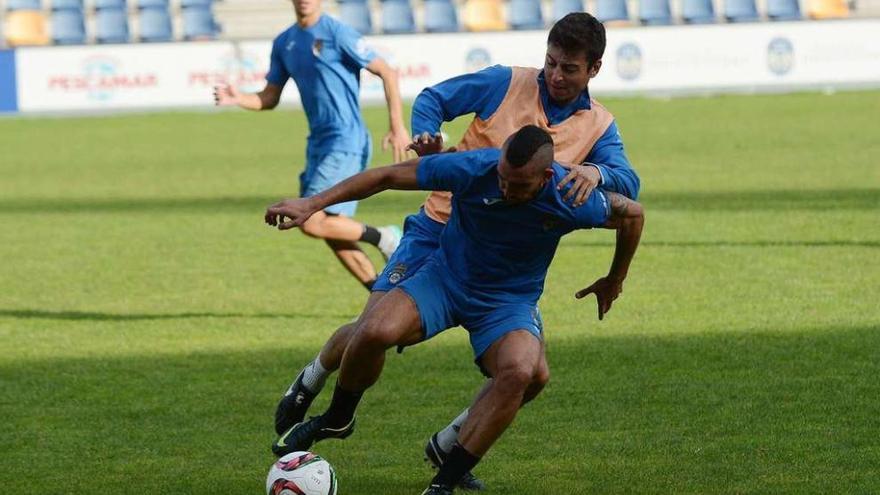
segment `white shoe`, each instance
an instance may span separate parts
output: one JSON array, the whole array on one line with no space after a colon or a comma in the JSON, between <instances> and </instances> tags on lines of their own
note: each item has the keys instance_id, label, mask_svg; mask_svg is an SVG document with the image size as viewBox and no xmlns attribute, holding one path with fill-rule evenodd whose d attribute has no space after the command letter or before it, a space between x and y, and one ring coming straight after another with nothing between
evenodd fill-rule
<instances>
[{"instance_id":1,"label":"white shoe","mask_svg":"<svg viewBox=\"0 0 880 495\"><path fill-rule=\"evenodd\" d=\"M381 235L378 247L386 261L388 260L397 248L400 243L402 233L399 227L395 225L389 225L387 226L377 228Z\"/></svg>"}]
</instances>

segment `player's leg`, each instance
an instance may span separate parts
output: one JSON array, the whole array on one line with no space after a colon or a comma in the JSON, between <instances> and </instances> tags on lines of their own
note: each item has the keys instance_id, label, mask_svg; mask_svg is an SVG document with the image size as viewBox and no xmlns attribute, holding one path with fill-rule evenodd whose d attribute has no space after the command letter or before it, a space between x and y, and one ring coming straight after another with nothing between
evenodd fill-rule
<instances>
[{"instance_id":1,"label":"player's leg","mask_svg":"<svg viewBox=\"0 0 880 495\"><path fill-rule=\"evenodd\" d=\"M322 389L328 376L338 369L345 349L358 323L380 299L384 296L385 292L373 291L369 297L364 309L357 321L348 323L338 328L327 341L318 355L300 371L276 407L275 418L275 429L279 435L285 431L303 420L312 402Z\"/></svg>"},{"instance_id":2,"label":"player's leg","mask_svg":"<svg viewBox=\"0 0 880 495\"><path fill-rule=\"evenodd\" d=\"M481 364L493 378L485 392L473 405L459 435L459 440L453 448L431 484L440 490L449 489L458 483L462 476L473 468L512 422L540 368L541 354L541 343L534 331L523 329L507 332L492 343L481 356Z\"/></svg>"},{"instance_id":3,"label":"player's leg","mask_svg":"<svg viewBox=\"0 0 880 495\"><path fill-rule=\"evenodd\" d=\"M336 257L342 264L367 290L371 290L376 278L376 271L372 262L364 252L360 248L356 242L325 239L326 244L330 247Z\"/></svg>"},{"instance_id":4,"label":"player's leg","mask_svg":"<svg viewBox=\"0 0 880 495\"><path fill-rule=\"evenodd\" d=\"M356 327L356 322L343 325L327 341L318 356L299 373L276 409L276 429L279 434L302 421L313 399L321 390L327 377L339 368L346 347ZM423 212L407 217L405 224L405 232L399 246L376 281L369 299L358 320L362 318L384 294L409 278L421 268L439 246L439 237L445 225L428 218ZM299 376L302 375L308 387L304 391Z\"/></svg>"}]
</instances>

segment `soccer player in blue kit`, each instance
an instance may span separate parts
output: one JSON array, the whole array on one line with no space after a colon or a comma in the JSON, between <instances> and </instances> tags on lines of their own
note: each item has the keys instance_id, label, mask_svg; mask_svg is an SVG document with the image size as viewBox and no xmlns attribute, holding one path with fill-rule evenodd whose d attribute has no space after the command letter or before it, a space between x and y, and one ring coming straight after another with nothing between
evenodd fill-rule
<instances>
[{"instance_id":1,"label":"soccer player in blue kit","mask_svg":"<svg viewBox=\"0 0 880 495\"><path fill-rule=\"evenodd\" d=\"M461 141L455 145L458 150L500 147L509 136L524 125L533 124L549 132L554 140L554 155L557 162L572 165L567 180L573 183L565 198L576 205L583 202L593 188L619 193L636 200L640 185L639 177L629 163L615 119L607 109L589 95L588 83L599 72L606 44L604 27L594 16L582 12L569 14L555 24L549 32L543 69L523 67L493 66L475 73L458 76L423 90L413 104L412 129L418 135L413 147L420 156L441 150L443 143L436 138L442 123L473 112L474 117ZM417 271L439 245L440 235L449 215L451 202L449 192L435 191L429 196L421 210L407 219L403 240L374 286L364 314L385 294ZM302 420L311 402L321 389L327 376L339 367L345 347L356 326L348 323L336 331L313 361L304 367L279 403L276 412L276 431L280 434ZM454 444L459 430L470 410L466 409L446 427L432 435L425 448L425 457L438 468ZM549 369L542 355L542 367L526 401L549 379ZM461 488L480 490L484 485L471 472L461 482Z\"/></svg>"},{"instance_id":2,"label":"soccer player in blue kit","mask_svg":"<svg viewBox=\"0 0 880 495\"><path fill-rule=\"evenodd\" d=\"M284 86L290 78L295 80L309 124L309 131L305 172L300 175L300 196L307 197L316 194L365 169L371 159L371 140L361 115L359 105L360 69L365 68L382 79L390 117L390 130L383 140L383 146L392 145L395 162L403 160L411 140L403 121L401 100L396 71L370 49L354 29L322 13L320 0L293 0L297 22L274 39L266 87L256 94L242 93L232 86L217 86L214 91L216 105L234 105L251 110L271 110L278 105ZM377 246L387 260L397 247L400 235L397 227L373 227L354 220L357 202L347 202L331 206L315 215L302 228L303 232L312 237L323 239L349 272L369 289L376 279L376 268L358 245L358 240Z\"/></svg>"},{"instance_id":3,"label":"soccer player in blue kit","mask_svg":"<svg viewBox=\"0 0 880 495\"><path fill-rule=\"evenodd\" d=\"M548 269L561 237L576 229L602 227L618 230L615 251L608 275L576 293L576 298L596 294L600 319L622 291L622 285L639 242L644 220L641 205L617 193L594 190L580 207L566 202L557 186L569 172L553 161L553 142L548 132L528 124L508 139L501 150L493 148L433 155L364 172L316 196L280 202L266 210L266 223L285 229L296 227L329 204L368 197L386 189L452 191L452 213L440 239L440 248L418 271L389 292L362 318L344 353L338 383L327 411L286 431L273 448L277 454L308 449L314 442L328 438L347 438L354 429L355 411L363 393L379 379L387 350L395 346L417 344L459 324L469 332L476 363L493 380L477 398L451 452L423 495L449 495L464 474L470 471L512 422L540 369L543 335L537 307Z\"/></svg>"}]
</instances>

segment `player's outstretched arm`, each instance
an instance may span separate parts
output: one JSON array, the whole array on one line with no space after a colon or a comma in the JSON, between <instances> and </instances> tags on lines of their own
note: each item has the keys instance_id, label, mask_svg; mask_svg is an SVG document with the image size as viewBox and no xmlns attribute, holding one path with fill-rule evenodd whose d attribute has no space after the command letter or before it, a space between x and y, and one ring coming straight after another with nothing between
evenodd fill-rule
<instances>
[{"instance_id":1,"label":"player's outstretched arm","mask_svg":"<svg viewBox=\"0 0 880 495\"><path fill-rule=\"evenodd\" d=\"M383 59L377 57L366 66L367 70L381 78L389 114L389 131L382 139L383 151L391 147L394 160L399 162L406 158L407 147L410 142L410 137L403 120L402 105L400 93L398 72L387 64Z\"/></svg>"},{"instance_id":2,"label":"player's outstretched arm","mask_svg":"<svg viewBox=\"0 0 880 495\"><path fill-rule=\"evenodd\" d=\"M613 302L622 291L622 286L639 243L644 223L644 212L642 206L637 202L627 198L621 194L606 192L610 205L611 214L603 227L617 230L615 251L612 263L608 275L598 280L588 287L577 292L574 297L580 299L591 293L596 294L598 306L598 316L601 321L605 313L609 311Z\"/></svg>"},{"instance_id":3,"label":"player's outstretched arm","mask_svg":"<svg viewBox=\"0 0 880 495\"><path fill-rule=\"evenodd\" d=\"M229 85L219 85L214 87L214 98L216 106L238 106L245 109L257 111L274 109L279 104L283 87L271 83L267 83L264 89L257 93L243 93L233 86Z\"/></svg>"},{"instance_id":4,"label":"player's outstretched arm","mask_svg":"<svg viewBox=\"0 0 880 495\"><path fill-rule=\"evenodd\" d=\"M419 159L414 159L389 166L371 169L351 177L329 189L317 195L305 198L285 199L267 208L265 215L265 222L272 226L277 226L279 230L285 230L300 226L315 213L335 204L367 198L382 191L391 189L398 190L414 190L419 189L416 172L419 163Z\"/></svg>"}]
</instances>

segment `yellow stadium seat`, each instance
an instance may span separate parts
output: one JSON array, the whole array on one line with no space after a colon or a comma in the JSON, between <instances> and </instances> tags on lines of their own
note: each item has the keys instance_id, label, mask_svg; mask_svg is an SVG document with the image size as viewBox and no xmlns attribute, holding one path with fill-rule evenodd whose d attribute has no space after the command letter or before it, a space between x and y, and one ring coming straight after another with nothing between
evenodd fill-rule
<instances>
[{"instance_id":1,"label":"yellow stadium seat","mask_svg":"<svg viewBox=\"0 0 880 495\"><path fill-rule=\"evenodd\" d=\"M844 18L849 16L849 8L847 0L809 0L808 3L807 13L808 17L815 19L821 19Z\"/></svg>"},{"instance_id":2,"label":"yellow stadium seat","mask_svg":"<svg viewBox=\"0 0 880 495\"><path fill-rule=\"evenodd\" d=\"M11 11L6 13L5 25L3 31L5 35L6 41L9 46L44 45L49 44L49 38L46 19L44 15L41 11L22 10L20 11Z\"/></svg>"},{"instance_id":3,"label":"yellow stadium seat","mask_svg":"<svg viewBox=\"0 0 880 495\"><path fill-rule=\"evenodd\" d=\"M502 0L467 0L463 8L462 15L462 21L466 30L473 31L497 31L509 29L504 17L504 9Z\"/></svg>"}]
</instances>

